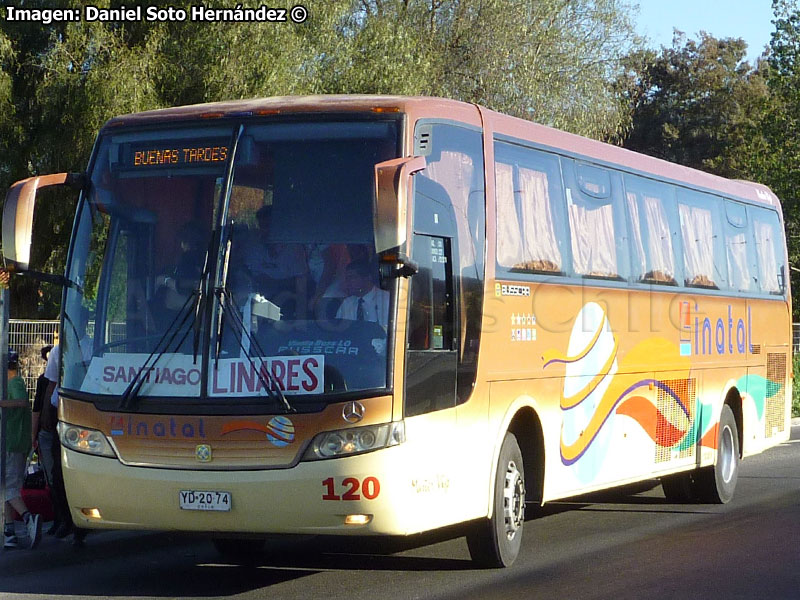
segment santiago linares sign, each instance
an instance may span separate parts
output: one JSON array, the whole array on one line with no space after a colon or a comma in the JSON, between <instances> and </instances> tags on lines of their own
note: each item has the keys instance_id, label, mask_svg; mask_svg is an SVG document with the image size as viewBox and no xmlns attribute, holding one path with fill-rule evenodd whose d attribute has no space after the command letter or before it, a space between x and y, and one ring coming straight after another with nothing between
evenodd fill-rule
<instances>
[{"instance_id":1,"label":"santiago linares sign","mask_svg":"<svg viewBox=\"0 0 800 600\"><path fill-rule=\"evenodd\" d=\"M101 8L91 5L86 5L81 8L47 9L33 9L5 6L5 20L16 22L35 22L47 25L57 22L138 22L142 21L153 22L183 22L189 20L193 22L246 22L303 23L308 17L308 11L303 5L295 5L291 9L271 8L266 5L260 5L254 8L244 7L239 3L230 8L210 8L201 4L193 5L187 10L170 6L165 7L151 6L137 6L113 8Z\"/></svg>"},{"instance_id":2,"label":"santiago linares sign","mask_svg":"<svg viewBox=\"0 0 800 600\"><path fill-rule=\"evenodd\" d=\"M272 381L276 382L286 395L303 394L317 394L323 392L325 355L308 354L254 359L220 359L212 372L209 383L209 393L236 397L250 396L263 391L263 382L270 380L263 371L268 371ZM142 377L144 381L142 391L148 395L172 397L196 395L201 381L201 372L191 356L176 354L164 354L150 371ZM132 354L126 355L108 354L101 357L93 357L81 387L82 392L104 394L121 394L149 358L147 354ZM256 368L262 371L261 378L256 372Z\"/></svg>"}]
</instances>

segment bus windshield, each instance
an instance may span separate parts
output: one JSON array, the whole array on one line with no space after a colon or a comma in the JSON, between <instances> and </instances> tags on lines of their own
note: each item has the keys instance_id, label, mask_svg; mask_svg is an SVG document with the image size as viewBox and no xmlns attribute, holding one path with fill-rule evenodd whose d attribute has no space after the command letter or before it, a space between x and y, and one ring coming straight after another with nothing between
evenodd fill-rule
<instances>
[{"instance_id":1,"label":"bus windshield","mask_svg":"<svg viewBox=\"0 0 800 600\"><path fill-rule=\"evenodd\" d=\"M134 407L177 402L253 405L284 397L282 406L300 408L343 393L377 391L387 388L387 340L391 325L391 290L381 286L372 228L373 165L398 156L397 120L306 120L242 125L111 131L100 138L75 225L67 278L76 283L67 290L62 345L62 389Z\"/></svg>"}]
</instances>

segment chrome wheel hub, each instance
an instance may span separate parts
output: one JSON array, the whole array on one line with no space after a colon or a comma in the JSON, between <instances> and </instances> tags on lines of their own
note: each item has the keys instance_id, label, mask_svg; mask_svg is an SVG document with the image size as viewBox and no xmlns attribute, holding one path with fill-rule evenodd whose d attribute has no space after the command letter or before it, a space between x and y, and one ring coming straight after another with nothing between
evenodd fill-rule
<instances>
[{"instance_id":1,"label":"chrome wheel hub","mask_svg":"<svg viewBox=\"0 0 800 600\"><path fill-rule=\"evenodd\" d=\"M735 449L733 438L733 433L729 427L724 427L721 436L719 452L719 458L721 474L724 482L727 483L731 481L734 473L736 461L736 457L734 455Z\"/></svg>"},{"instance_id":2,"label":"chrome wheel hub","mask_svg":"<svg viewBox=\"0 0 800 600\"><path fill-rule=\"evenodd\" d=\"M509 461L506 469L504 485L503 500L503 512L506 536L510 540L514 538L517 532L522 526L524 521L525 499L525 491L524 480L522 474L517 467L515 461Z\"/></svg>"}]
</instances>

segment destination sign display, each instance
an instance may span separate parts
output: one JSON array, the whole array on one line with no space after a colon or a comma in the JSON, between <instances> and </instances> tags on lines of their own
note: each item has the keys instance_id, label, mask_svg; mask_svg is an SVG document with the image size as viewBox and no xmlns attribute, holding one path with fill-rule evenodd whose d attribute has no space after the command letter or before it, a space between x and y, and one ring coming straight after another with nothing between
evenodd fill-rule
<instances>
[{"instance_id":1,"label":"destination sign display","mask_svg":"<svg viewBox=\"0 0 800 600\"><path fill-rule=\"evenodd\" d=\"M208 141L188 140L184 142L179 140L174 142L159 142L147 144L131 144L124 148L123 152L122 163L125 168L132 168L136 169L166 167L180 168L204 166L221 165L226 162L229 156L229 150L228 146L217 141Z\"/></svg>"}]
</instances>

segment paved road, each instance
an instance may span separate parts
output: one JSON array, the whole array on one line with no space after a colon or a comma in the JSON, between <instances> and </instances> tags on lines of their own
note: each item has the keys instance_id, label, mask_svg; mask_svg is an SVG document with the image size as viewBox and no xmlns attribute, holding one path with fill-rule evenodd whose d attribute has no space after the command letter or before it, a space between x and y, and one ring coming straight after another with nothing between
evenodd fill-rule
<instances>
[{"instance_id":1,"label":"paved road","mask_svg":"<svg viewBox=\"0 0 800 600\"><path fill-rule=\"evenodd\" d=\"M88 537L86 548L77 551L68 544L46 537L38 550L0 552L0 599L124 598L271 598L283 600L295 598L400 599L413 598L634 598L661 599L800 598L800 427L794 427L791 442L743 462L735 500L728 506L667 504L656 481L620 492L606 493L550 505L526 525L523 553L513 568L506 570L474 570L463 538L429 537L421 544L384 556L363 542L347 540L282 543L246 567L221 561L210 544L197 539L154 533L105 532Z\"/></svg>"}]
</instances>

